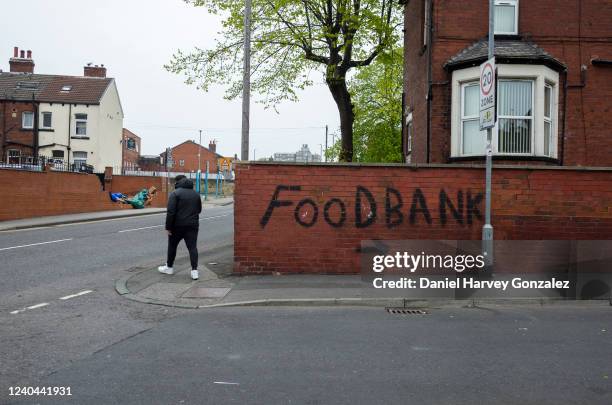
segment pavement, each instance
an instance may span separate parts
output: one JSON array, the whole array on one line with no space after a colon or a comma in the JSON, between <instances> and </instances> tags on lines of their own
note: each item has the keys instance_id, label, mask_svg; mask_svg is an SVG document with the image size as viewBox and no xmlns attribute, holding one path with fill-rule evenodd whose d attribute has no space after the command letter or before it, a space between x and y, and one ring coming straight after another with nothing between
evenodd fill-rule
<instances>
[{"instance_id":1,"label":"pavement","mask_svg":"<svg viewBox=\"0 0 612 405\"><path fill-rule=\"evenodd\" d=\"M116 292L125 298L144 303L183 308L206 308L240 306L328 306L333 305L425 308L430 307L473 307L485 303L490 304L537 305L610 306L609 300L571 301L555 298L540 297L528 298L495 298L489 297L459 298L453 297L454 291L440 296L419 296L412 292L403 295L392 290L380 290L374 288L358 274L340 275L299 274L293 275L232 275L233 259L233 245L228 244L200 251L200 279L195 281L190 278L190 264L187 256L178 257L174 265L175 275L160 274L157 270L157 265L126 274L115 282Z\"/></svg>"},{"instance_id":2,"label":"pavement","mask_svg":"<svg viewBox=\"0 0 612 405\"><path fill-rule=\"evenodd\" d=\"M146 208L142 209L121 209L106 211L92 212L52 216L48 216L6 221L0 221L0 231L25 229L50 226L75 223L98 221L103 220L124 218L158 214L167 212L165 208ZM213 198L203 201L203 207L220 206L229 205L233 203L233 197Z\"/></svg>"}]
</instances>

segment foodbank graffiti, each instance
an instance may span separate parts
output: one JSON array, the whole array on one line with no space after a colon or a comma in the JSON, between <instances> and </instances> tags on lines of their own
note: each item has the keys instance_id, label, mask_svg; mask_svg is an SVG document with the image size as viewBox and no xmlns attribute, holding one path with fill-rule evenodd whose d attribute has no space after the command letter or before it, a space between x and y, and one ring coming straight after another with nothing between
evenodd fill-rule
<instances>
[{"instance_id":1,"label":"foodbank graffiti","mask_svg":"<svg viewBox=\"0 0 612 405\"><path fill-rule=\"evenodd\" d=\"M406 223L413 225L420 223L433 225L432 210L437 208L440 225L445 225L451 221L463 226L470 226L477 220L482 222L481 207L483 196L481 192L475 193L470 190L459 190L452 195L443 189L439 190L437 201L428 201L425 195L420 188L415 188L407 197L398 190L392 187L386 187L384 192L383 205L379 207L380 195L378 200L370 189L363 186L356 186L354 197L354 209L349 218L348 204L345 200L335 197L319 204L311 198L294 199L280 195L303 190L300 185L277 185L267 208L260 221L260 225L263 229L275 215L292 215L296 223L303 227L312 227L319 221L323 221L328 225L335 228L346 226L353 226L357 228L366 228L374 224L378 221L383 221L386 227L393 228Z\"/></svg>"}]
</instances>

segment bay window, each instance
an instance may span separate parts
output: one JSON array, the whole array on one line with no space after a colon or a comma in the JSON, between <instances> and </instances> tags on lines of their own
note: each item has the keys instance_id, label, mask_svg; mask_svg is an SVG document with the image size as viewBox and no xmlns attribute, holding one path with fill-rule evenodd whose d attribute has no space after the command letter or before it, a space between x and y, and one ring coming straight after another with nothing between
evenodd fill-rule
<instances>
[{"instance_id":1,"label":"bay window","mask_svg":"<svg viewBox=\"0 0 612 405\"><path fill-rule=\"evenodd\" d=\"M497 124L492 130L492 148L494 155L556 158L558 142L555 123L558 115L558 73L545 66L527 65L509 65L499 64L497 86ZM472 67L453 72L451 119L454 123L451 127L451 157L483 156L485 152L487 132L479 129L479 67Z\"/></svg>"}]
</instances>

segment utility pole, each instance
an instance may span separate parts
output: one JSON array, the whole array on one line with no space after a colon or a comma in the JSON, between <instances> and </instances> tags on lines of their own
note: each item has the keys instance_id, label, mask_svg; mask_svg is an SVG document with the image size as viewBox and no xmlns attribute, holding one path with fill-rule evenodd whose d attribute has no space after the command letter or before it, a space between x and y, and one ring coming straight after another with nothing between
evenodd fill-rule
<instances>
[{"instance_id":1,"label":"utility pole","mask_svg":"<svg viewBox=\"0 0 612 405\"><path fill-rule=\"evenodd\" d=\"M198 158L198 172L201 172L201 156L202 138L202 131L200 128L199 133L199 139Z\"/></svg>"},{"instance_id":2,"label":"utility pole","mask_svg":"<svg viewBox=\"0 0 612 405\"><path fill-rule=\"evenodd\" d=\"M198 156L198 170L196 176L196 190L198 194L200 194L201 188L201 161L202 135L202 131L200 128L199 133Z\"/></svg>"},{"instance_id":3,"label":"utility pole","mask_svg":"<svg viewBox=\"0 0 612 405\"><path fill-rule=\"evenodd\" d=\"M249 126L250 104L250 78L251 38L251 0L245 0L244 23L244 33L243 78L242 118L242 129L241 152L241 160L245 161L249 161Z\"/></svg>"},{"instance_id":4,"label":"utility pole","mask_svg":"<svg viewBox=\"0 0 612 405\"><path fill-rule=\"evenodd\" d=\"M325 128L325 157L324 161L327 162L327 157L326 155L328 147L328 125L326 125Z\"/></svg>"},{"instance_id":5,"label":"utility pole","mask_svg":"<svg viewBox=\"0 0 612 405\"><path fill-rule=\"evenodd\" d=\"M490 126L487 130L486 156L485 205L485 223L482 230L483 251L486 255L485 260L486 265L493 265L493 227L491 224L491 190L492 168L492 129ZM488 46L488 60L492 59L494 56L494 0L489 0L489 23Z\"/></svg>"}]
</instances>

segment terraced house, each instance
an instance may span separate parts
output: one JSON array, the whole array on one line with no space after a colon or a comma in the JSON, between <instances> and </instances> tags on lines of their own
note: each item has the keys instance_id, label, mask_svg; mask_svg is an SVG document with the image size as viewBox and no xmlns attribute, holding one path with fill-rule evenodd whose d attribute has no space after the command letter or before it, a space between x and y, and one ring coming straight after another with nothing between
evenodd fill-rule
<instances>
[{"instance_id":1,"label":"terraced house","mask_svg":"<svg viewBox=\"0 0 612 405\"><path fill-rule=\"evenodd\" d=\"M122 163L122 133L124 116L115 80L106 76L106 67L86 65L82 76L49 75L33 73L35 66L31 51L26 52L15 47L13 57L9 60L10 72L0 72L0 161L11 164L26 164L38 161L38 157L42 156L65 162L73 170L78 170L85 165L91 165L96 172L103 172L106 166L120 167Z\"/></svg>"},{"instance_id":2,"label":"terraced house","mask_svg":"<svg viewBox=\"0 0 612 405\"><path fill-rule=\"evenodd\" d=\"M493 132L493 161L517 164L536 164L574 166L612 166L612 114L610 110L612 92L612 2L589 0L494 0L495 32L495 54L498 68L497 107L497 124ZM416 163L483 162L486 132L479 130L478 116L479 90L479 65L487 59L489 0L403 0L405 15L405 71L403 151L406 161Z\"/></svg>"}]
</instances>

